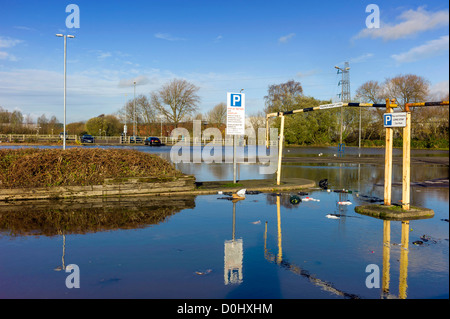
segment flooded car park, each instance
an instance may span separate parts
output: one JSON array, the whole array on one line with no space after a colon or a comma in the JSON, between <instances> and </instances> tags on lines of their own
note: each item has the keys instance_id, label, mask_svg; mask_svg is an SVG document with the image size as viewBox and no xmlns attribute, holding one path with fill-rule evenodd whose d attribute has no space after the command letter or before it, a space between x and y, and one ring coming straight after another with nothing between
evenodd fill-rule
<instances>
[{"instance_id":1,"label":"flooded car park","mask_svg":"<svg viewBox=\"0 0 450 319\"><path fill-rule=\"evenodd\" d=\"M237 202L220 200L220 194L163 198L113 199L47 202L20 207L14 203L3 203L0 212L0 268L0 298L183 298L232 299L236 298L275 299L343 299L354 298L369 299L392 298L448 298L448 226L449 188L413 186L411 192L411 204L435 210L435 216L429 219L409 221L409 252L402 257L402 222L390 221L389 253L384 242L385 221L355 213L354 207L373 202L383 197L383 169L382 165L329 163L284 163L282 178L299 177L316 181L328 179L329 190L318 187L301 191L276 191L249 195ZM176 168L203 181L232 179L233 165L225 163L178 163ZM448 166L430 164L411 169L412 182L448 177ZM80 289L68 289L65 282L69 274L64 270L73 263L80 269ZM239 164L240 179L270 178L274 176L259 175L257 164ZM143 151L154 152L168 159L168 147L152 148L142 146ZM394 184L392 199L397 203L401 198L401 187ZM399 180L401 167L394 165L394 182ZM300 202L291 202L293 194L301 198ZM379 277L374 276L373 268L380 270ZM372 279L373 287L367 285L368 277ZM386 256L390 256L387 269ZM338 202L350 202L342 206Z\"/></svg>"}]
</instances>

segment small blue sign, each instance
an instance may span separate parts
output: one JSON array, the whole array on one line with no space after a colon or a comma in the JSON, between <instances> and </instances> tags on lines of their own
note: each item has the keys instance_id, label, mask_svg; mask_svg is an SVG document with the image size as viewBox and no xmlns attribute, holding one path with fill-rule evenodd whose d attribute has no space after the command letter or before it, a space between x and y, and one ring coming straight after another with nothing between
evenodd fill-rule
<instances>
[{"instance_id":1,"label":"small blue sign","mask_svg":"<svg viewBox=\"0 0 450 319\"><path fill-rule=\"evenodd\" d=\"M385 114L383 115L384 119L384 126L392 126L392 115L390 114Z\"/></svg>"},{"instance_id":2,"label":"small blue sign","mask_svg":"<svg viewBox=\"0 0 450 319\"><path fill-rule=\"evenodd\" d=\"M231 94L231 104L229 104L233 107L241 107L242 105L242 99L241 94Z\"/></svg>"}]
</instances>

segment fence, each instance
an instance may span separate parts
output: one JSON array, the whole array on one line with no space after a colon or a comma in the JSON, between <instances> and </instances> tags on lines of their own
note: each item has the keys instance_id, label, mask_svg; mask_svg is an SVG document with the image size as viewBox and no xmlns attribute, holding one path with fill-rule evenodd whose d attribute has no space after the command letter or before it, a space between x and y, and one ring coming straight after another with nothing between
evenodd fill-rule
<instances>
[{"instance_id":1,"label":"fence","mask_svg":"<svg viewBox=\"0 0 450 319\"><path fill-rule=\"evenodd\" d=\"M19 143L49 143L62 141L61 137L57 135L29 134L0 134L0 142ZM184 141L186 144L201 145L209 144L214 145L233 146L233 136L226 135L225 138L218 139L213 137L209 138L191 138L187 139L183 137L158 137L161 141L163 143L167 145L173 145L176 143L181 143ZM94 144L114 145L127 144L134 145L133 137L131 136L123 137L125 136L94 136ZM254 145L258 145L258 140L255 138L241 138L239 141L239 146ZM67 135L66 141L81 142L81 136L75 135ZM270 141L270 146L278 146L278 141ZM142 141L136 144L144 144L144 138Z\"/></svg>"}]
</instances>

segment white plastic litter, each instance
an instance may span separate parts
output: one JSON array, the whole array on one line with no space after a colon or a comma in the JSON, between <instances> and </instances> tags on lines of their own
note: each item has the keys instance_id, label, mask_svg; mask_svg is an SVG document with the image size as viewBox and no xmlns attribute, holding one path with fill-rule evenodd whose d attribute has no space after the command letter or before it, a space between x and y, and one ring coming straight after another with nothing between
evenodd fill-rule
<instances>
[{"instance_id":1,"label":"white plastic litter","mask_svg":"<svg viewBox=\"0 0 450 319\"><path fill-rule=\"evenodd\" d=\"M240 190L236 193L238 196L245 197L246 191L246 189L242 189Z\"/></svg>"},{"instance_id":2,"label":"white plastic litter","mask_svg":"<svg viewBox=\"0 0 450 319\"><path fill-rule=\"evenodd\" d=\"M330 219L340 219L340 217L334 215L328 214L325 216Z\"/></svg>"},{"instance_id":3,"label":"white plastic litter","mask_svg":"<svg viewBox=\"0 0 450 319\"><path fill-rule=\"evenodd\" d=\"M339 205L351 205L353 204L349 201L341 201L343 202L338 202Z\"/></svg>"},{"instance_id":4,"label":"white plastic litter","mask_svg":"<svg viewBox=\"0 0 450 319\"><path fill-rule=\"evenodd\" d=\"M315 201L319 202L320 200L319 199L315 199L310 197L306 197L301 200L303 201Z\"/></svg>"}]
</instances>

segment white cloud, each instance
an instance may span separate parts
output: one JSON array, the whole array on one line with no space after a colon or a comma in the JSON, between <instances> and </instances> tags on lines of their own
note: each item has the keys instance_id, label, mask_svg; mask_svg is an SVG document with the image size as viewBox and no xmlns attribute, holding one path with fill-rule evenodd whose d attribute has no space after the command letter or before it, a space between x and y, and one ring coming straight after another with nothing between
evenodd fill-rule
<instances>
[{"instance_id":1,"label":"white cloud","mask_svg":"<svg viewBox=\"0 0 450 319\"><path fill-rule=\"evenodd\" d=\"M449 36L447 35L434 40L429 41L422 45L413 48L406 52L399 54L395 54L391 56L396 62L401 63L413 62L419 60L427 58L441 54L449 50Z\"/></svg>"},{"instance_id":2,"label":"white cloud","mask_svg":"<svg viewBox=\"0 0 450 319\"><path fill-rule=\"evenodd\" d=\"M13 61L17 61L17 58L15 56L3 51L0 51L0 60L6 60Z\"/></svg>"},{"instance_id":3,"label":"white cloud","mask_svg":"<svg viewBox=\"0 0 450 319\"><path fill-rule=\"evenodd\" d=\"M424 7L420 7L416 10L408 10L402 13L398 18L403 21L397 24L392 25L388 23L381 23L380 28L366 28L360 31L358 35L354 38L363 38L367 37L374 38L380 38L386 41L409 37L415 34L449 25L449 10L443 10L435 12L430 12L424 9Z\"/></svg>"},{"instance_id":4,"label":"white cloud","mask_svg":"<svg viewBox=\"0 0 450 319\"><path fill-rule=\"evenodd\" d=\"M21 40L15 39L14 39L7 37L0 36L0 48L9 48L13 47L18 44L24 41Z\"/></svg>"},{"instance_id":5,"label":"white cloud","mask_svg":"<svg viewBox=\"0 0 450 319\"><path fill-rule=\"evenodd\" d=\"M354 63L361 63L366 61L375 55L371 53L367 53L362 55L361 55L357 57L351 58L349 59L349 63L353 64Z\"/></svg>"},{"instance_id":6,"label":"white cloud","mask_svg":"<svg viewBox=\"0 0 450 319\"><path fill-rule=\"evenodd\" d=\"M104 59L112 56L113 55L109 52L100 52L98 56L98 59Z\"/></svg>"},{"instance_id":7,"label":"white cloud","mask_svg":"<svg viewBox=\"0 0 450 319\"><path fill-rule=\"evenodd\" d=\"M286 43L295 36L295 33L290 33L290 34L280 37L278 40L280 43Z\"/></svg>"},{"instance_id":8,"label":"white cloud","mask_svg":"<svg viewBox=\"0 0 450 319\"><path fill-rule=\"evenodd\" d=\"M14 39L7 37L0 36L0 48L2 48L6 49L11 48L24 41L21 41L23 40ZM5 51L0 51L0 60L18 61L17 60L17 58L13 55Z\"/></svg>"},{"instance_id":9,"label":"white cloud","mask_svg":"<svg viewBox=\"0 0 450 319\"><path fill-rule=\"evenodd\" d=\"M297 77L302 78L312 76L319 73L319 71L315 69L311 70L302 72L298 72L296 75Z\"/></svg>"},{"instance_id":10,"label":"white cloud","mask_svg":"<svg viewBox=\"0 0 450 319\"><path fill-rule=\"evenodd\" d=\"M134 85L134 82L136 82L136 85L144 85L149 83L150 81L148 77L143 75L141 75L134 78L128 79L121 79L118 86L122 88L131 87L135 86Z\"/></svg>"},{"instance_id":11,"label":"white cloud","mask_svg":"<svg viewBox=\"0 0 450 319\"><path fill-rule=\"evenodd\" d=\"M168 33L157 33L153 35L156 37L156 38L171 41L184 41L185 39L183 38L175 37L171 35Z\"/></svg>"},{"instance_id":12,"label":"white cloud","mask_svg":"<svg viewBox=\"0 0 450 319\"><path fill-rule=\"evenodd\" d=\"M448 98L449 92L449 79L445 81L439 82L431 86L430 89L429 95L431 100L439 101L445 98Z\"/></svg>"}]
</instances>

